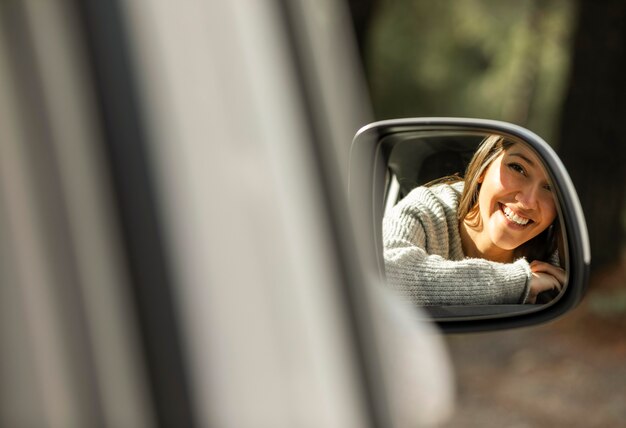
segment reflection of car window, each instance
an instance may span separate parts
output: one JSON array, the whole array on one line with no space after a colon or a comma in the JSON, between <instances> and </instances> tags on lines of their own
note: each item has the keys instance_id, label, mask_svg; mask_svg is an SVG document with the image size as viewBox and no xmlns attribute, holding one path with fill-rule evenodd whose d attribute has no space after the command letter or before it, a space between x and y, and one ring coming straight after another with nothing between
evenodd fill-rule
<instances>
[{"instance_id":1,"label":"reflection of car window","mask_svg":"<svg viewBox=\"0 0 626 428\"><path fill-rule=\"evenodd\" d=\"M400 190L400 184L397 178L396 174L391 173L391 178L388 185L386 195L384 213L388 213L389 211L404 195L401 195Z\"/></svg>"}]
</instances>

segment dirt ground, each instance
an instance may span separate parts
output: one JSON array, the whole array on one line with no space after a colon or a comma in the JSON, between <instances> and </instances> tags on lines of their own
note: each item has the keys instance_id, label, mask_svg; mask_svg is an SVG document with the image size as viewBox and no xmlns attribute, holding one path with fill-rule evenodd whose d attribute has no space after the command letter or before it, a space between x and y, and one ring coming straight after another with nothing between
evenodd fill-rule
<instances>
[{"instance_id":1,"label":"dirt ground","mask_svg":"<svg viewBox=\"0 0 626 428\"><path fill-rule=\"evenodd\" d=\"M492 333L452 335L446 337L457 375L457 410L453 418L444 427L478 428L573 427L626 427L626 256L621 263L594 274L591 279L589 292L577 308L555 321L539 326Z\"/></svg>"}]
</instances>

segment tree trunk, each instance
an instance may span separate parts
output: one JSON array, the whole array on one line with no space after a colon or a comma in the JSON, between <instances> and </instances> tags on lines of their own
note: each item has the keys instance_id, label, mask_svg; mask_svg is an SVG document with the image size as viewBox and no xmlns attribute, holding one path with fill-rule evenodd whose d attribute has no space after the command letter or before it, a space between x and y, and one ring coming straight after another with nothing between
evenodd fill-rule
<instances>
[{"instance_id":1,"label":"tree trunk","mask_svg":"<svg viewBox=\"0 0 626 428\"><path fill-rule=\"evenodd\" d=\"M626 3L622 0L582 0L579 4L579 21L574 43L572 70L568 90L562 112L559 145L560 155L569 172L580 197L589 230L592 254L592 271L618 260L623 246L624 227L622 223L626 176Z\"/></svg>"}]
</instances>

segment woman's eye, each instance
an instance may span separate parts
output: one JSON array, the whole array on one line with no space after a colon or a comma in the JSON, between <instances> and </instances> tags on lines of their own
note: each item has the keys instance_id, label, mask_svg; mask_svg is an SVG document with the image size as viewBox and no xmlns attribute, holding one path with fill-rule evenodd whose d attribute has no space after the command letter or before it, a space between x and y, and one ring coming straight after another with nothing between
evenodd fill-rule
<instances>
[{"instance_id":1,"label":"woman's eye","mask_svg":"<svg viewBox=\"0 0 626 428\"><path fill-rule=\"evenodd\" d=\"M520 164L514 163L510 163L508 167L515 171L524 175L526 175L526 171L525 170Z\"/></svg>"},{"instance_id":2,"label":"woman's eye","mask_svg":"<svg viewBox=\"0 0 626 428\"><path fill-rule=\"evenodd\" d=\"M549 184L545 184L547 185L544 185L544 189L550 192L552 192L552 188Z\"/></svg>"}]
</instances>

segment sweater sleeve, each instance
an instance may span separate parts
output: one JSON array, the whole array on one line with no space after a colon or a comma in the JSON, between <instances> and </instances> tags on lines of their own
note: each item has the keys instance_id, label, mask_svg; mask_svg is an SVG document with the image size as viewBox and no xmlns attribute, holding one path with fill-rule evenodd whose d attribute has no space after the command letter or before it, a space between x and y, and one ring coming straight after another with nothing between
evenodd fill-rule
<instances>
[{"instance_id":1,"label":"sweater sleeve","mask_svg":"<svg viewBox=\"0 0 626 428\"><path fill-rule=\"evenodd\" d=\"M530 267L526 259L520 259L513 263L499 263L478 258L472 259L449 260L440 254L427 254L427 241L432 241L435 232L440 236L450 235L444 230L432 230L433 219L429 215L420 216L420 211L411 206L397 209L394 214L384 219L383 230L384 254L386 273L389 284L412 302L421 305L515 304L525 302L529 292L528 281L531 275ZM444 219L438 223L446 224Z\"/></svg>"}]
</instances>

